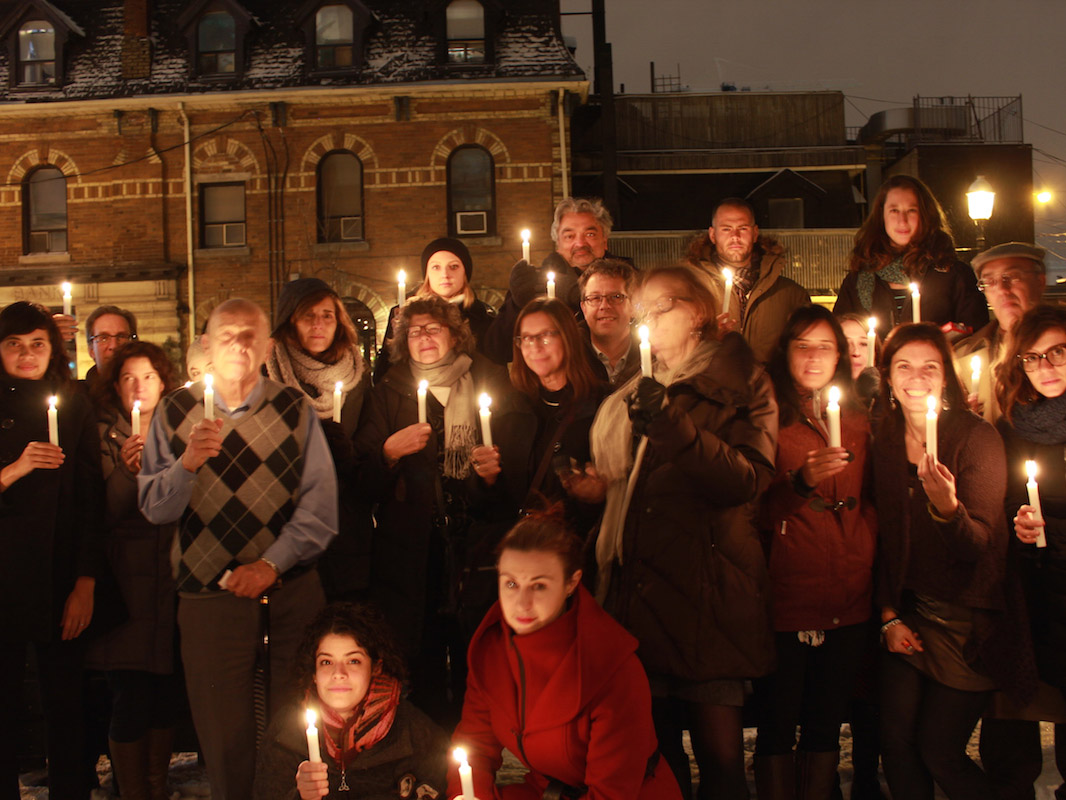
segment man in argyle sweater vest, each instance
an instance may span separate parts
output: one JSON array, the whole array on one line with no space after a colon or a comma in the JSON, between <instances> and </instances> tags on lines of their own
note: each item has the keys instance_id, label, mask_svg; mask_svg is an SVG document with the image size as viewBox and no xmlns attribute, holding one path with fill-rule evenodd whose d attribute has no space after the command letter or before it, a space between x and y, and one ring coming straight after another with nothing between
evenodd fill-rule
<instances>
[{"instance_id":1,"label":"man in argyle sweater vest","mask_svg":"<svg viewBox=\"0 0 1066 800\"><path fill-rule=\"evenodd\" d=\"M206 419L203 383L180 389L164 398L148 432L138 481L141 513L157 524L179 520L178 615L189 700L214 800L252 800L256 742L254 680L262 639L269 632L270 710L282 707L293 653L306 625L325 602L314 564L337 531L337 490L334 466L319 422L302 393L260 376L269 344L266 316L256 304L235 298L220 305L210 317L205 345L214 369L214 419Z\"/></svg>"}]
</instances>

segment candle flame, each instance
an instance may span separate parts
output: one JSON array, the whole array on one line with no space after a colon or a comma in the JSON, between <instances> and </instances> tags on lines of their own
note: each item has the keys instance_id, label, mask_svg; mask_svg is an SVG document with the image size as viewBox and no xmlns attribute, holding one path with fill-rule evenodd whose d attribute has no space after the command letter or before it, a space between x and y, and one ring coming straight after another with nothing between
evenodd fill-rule
<instances>
[{"instance_id":1,"label":"candle flame","mask_svg":"<svg viewBox=\"0 0 1066 800\"><path fill-rule=\"evenodd\" d=\"M457 747L453 751L453 757L461 766L466 767L468 766L468 760L465 748Z\"/></svg>"},{"instance_id":2,"label":"candle flame","mask_svg":"<svg viewBox=\"0 0 1066 800\"><path fill-rule=\"evenodd\" d=\"M310 728L315 726L317 721L317 715L315 711L311 708L307 708L305 712L305 717L308 727Z\"/></svg>"},{"instance_id":3,"label":"candle flame","mask_svg":"<svg viewBox=\"0 0 1066 800\"><path fill-rule=\"evenodd\" d=\"M205 387L207 389L213 389L213 375L210 373L205 373L203 378Z\"/></svg>"},{"instance_id":4,"label":"candle flame","mask_svg":"<svg viewBox=\"0 0 1066 800\"><path fill-rule=\"evenodd\" d=\"M186 381L184 385L184 388L188 388L191 387L193 382L190 380L188 381Z\"/></svg>"},{"instance_id":5,"label":"candle flame","mask_svg":"<svg viewBox=\"0 0 1066 800\"><path fill-rule=\"evenodd\" d=\"M547 278L548 282L554 282L555 278L555 274L552 270L547 273Z\"/></svg>"},{"instance_id":6,"label":"candle flame","mask_svg":"<svg viewBox=\"0 0 1066 800\"><path fill-rule=\"evenodd\" d=\"M72 284L69 282L64 282L60 285L65 296L70 296L72 289Z\"/></svg>"},{"instance_id":7,"label":"candle flame","mask_svg":"<svg viewBox=\"0 0 1066 800\"><path fill-rule=\"evenodd\" d=\"M424 393L428 388L428 381L424 379L419 381L418 387L418 391Z\"/></svg>"},{"instance_id":8,"label":"candle flame","mask_svg":"<svg viewBox=\"0 0 1066 800\"><path fill-rule=\"evenodd\" d=\"M530 241L531 233L529 229L523 229L521 232L521 236L523 243L527 243Z\"/></svg>"},{"instance_id":9,"label":"candle flame","mask_svg":"<svg viewBox=\"0 0 1066 800\"><path fill-rule=\"evenodd\" d=\"M868 320L868 331L873 332L877 330L878 321L875 316L871 316Z\"/></svg>"},{"instance_id":10,"label":"candle flame","mask_svg":"<svg viewBox=\"0 0 1066 800\"><path fill-rule=\"evenodd\" d=\"M828 393L828 402L831 404L839 404L841 396L841 390L836 386L830 386Z\"/></svg>"},{"instance_id":11,"label":"candle flame","mask_svg":"<svg viewBox=\"0 0 1066 800\"><path fill-rule=\"evenodd\" d=\"M398 278L397 276L398 283L403 284L406 282L406 275L405 270L398 270Z\"/></svg>"},{"instance_id":12,"label":"candle flame","mask_svg":"<svg viewBox=\"0 0 1066 800\"><path fill-rule=\"evenodd\" d=\"M734 278L734 274L732 270L728 268L724 268L722 271L723 276L726 282L732 282Z\"/></svg>"},{"instance_id":13,"label":"candle flame","mask_svg":"<svg viewBox=\"0 0 1066 800\"><path fill-rule=\"evenodd\" d=\"M57 396L50 396L48 399L49 408L54 410L56 408L58 400Z\"/></svg>"},{"instance_id":14,"label":"candle flame","mask_svg":"<svg viewBox=\"0 0 1066 800\"><path fill-rule=\"evenodd\" d=\"M479 405L482 410L487 410L491 404L492 401L490 396L486 393L481 393L479 396Z\"/></svg>"},{"instance_id":15,"label":"candle flame","mask_svg":"<svg viewBox=\"0 0 1066 800\"><path fill-rule=\"evenodd\" d=\"M1035 483L1037 472L1037 464L1035 460L1027 460L1025 463L1025 467L1029 483Z\"/></svg>"},{"instance_id":16,"label":"candle flame","mask_svg":"<svg viewBox=\"0 0 1066 800\"><path fill-rule=\"evenodd\" d=\"M927 397L926 402L929 414L935 416L936 414L936 408L938 403L938 399L930 393Z\"/></svg>"},{"instance_id":17,"label":"candle flame","mask_svg":"<svg viewBox=\"0 0 1066 800\"><path fill-rule=\"evenodd\" d=\"M916 295L919 294L919 287L917 283L913 282L909 284L909 290L912 295Z\"/></svg>"},{"instance_id":18,"label":"candle flame","mask_svg":"<svg viewBox=\"0 0 1066 800\"><path fill-rule=\"evenodd\" d=\"M640 325L638 331L639 336L641 344L645 344L649 342L649 329L647 325Z\"/></svg>"},{"instance_id":19,"label":"candle flame","mask_svg":"<svg viewBox=\"0 0 1066 800\"><path fill-rule=\"evenodd\" d=\"M141 401L136 399L133 403L133 410L135 410L139 411L141 408Z\"/></svg>"},{"instance_id":20,"label":"candle flame","mask_svg":"<svg viewBox=\"0 0 1066 800\"><path fill-rule=\"evenodd\" d=\"M337 381L335 384L335 391L340 392L343 388L343 381Z\"/></svg>"},{"instance_id":21,"label":"candle flame","mask_svg":"<svg viewBox=\"0 0 1066 800\"><path fill-rule=\"evenodd\" d=\"M971 360L971 368L975 373L981 371L981 359L979 355L974 355Z\"/></svg>"}]
</instances>

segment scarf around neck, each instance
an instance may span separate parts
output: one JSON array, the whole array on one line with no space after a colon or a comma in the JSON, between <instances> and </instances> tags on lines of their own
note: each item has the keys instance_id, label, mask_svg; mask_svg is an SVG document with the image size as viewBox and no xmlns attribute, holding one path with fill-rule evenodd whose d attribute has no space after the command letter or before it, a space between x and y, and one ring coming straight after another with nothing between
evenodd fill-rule
<instances>
[{"instance_id":1,"label":"scarf around neck","mask_svg":"<svg viewBox=\"0 0 1066 800\"><path fill-rule=\"evenodd\" d=\"M303 391L320 419L332 419L333 407L333 392L338 381L342 382L342 402L362 379L364 368L362 356L353 349L346 350L336 364L322 362L298 347L290 349L284 341L279 339L275 341L266 362L268 377L277 382Z\"/></svg>"},{"instance_id":2,"label":"scarf around neck","mask_svg":"<svg viewBox=\"0 0 1066 800\"><path fill-rule=\"evenodd\" d=\"M318 707L323 724L324 737L328 754L344 770L352 756L371 748L386 736L394 723L401 695L401 684L395 677L382 673L380 665L376 665L365 698L350 719L346 720L335 711L325 705L309 690L305 704Z\"/></svg>"},{"instance_id":3,"label":"scarf around neck","mask_svg":"<svg viewBox=\"0 0 1066 800\"><path fill-rule=\"evenodd\" d=\"M409 362L412 376L416 386L422 380L426 380L430 391L444 407L444 476L457 479L465 479L470 473L469 457L470 451L477 442L477 416L475 390L470 372L472 360L469 355L450 351L444 357L430 364L421 364L413 360Z\"/></svg>"},{"instance_id":4,"label":"scarf around neck","mask_svg":"<svg viewBox=\"0 0 1066 800\"><path fill-rule=\"evenodd\" d=\"M876 277L888 284L895 283L907 284L912 279L904 272L902 257L898 257L878 270L864 270L859 272L857 278L857 286L860 303L866 311L871 311Z\"/></svg>"},{"instance_id":5,"label":"scarf around neck","mask_svg":"<svg viewBox=\"0 0 1066 800\"><path fill-rule=\"evenodd\" d=\"M1066 443L1066 394L1053 398L1043 398L1028 404L1016 404L1012 414L1013 427L1022 438L1031 442L1050 445Z\"/></svg>"}]
</instances>

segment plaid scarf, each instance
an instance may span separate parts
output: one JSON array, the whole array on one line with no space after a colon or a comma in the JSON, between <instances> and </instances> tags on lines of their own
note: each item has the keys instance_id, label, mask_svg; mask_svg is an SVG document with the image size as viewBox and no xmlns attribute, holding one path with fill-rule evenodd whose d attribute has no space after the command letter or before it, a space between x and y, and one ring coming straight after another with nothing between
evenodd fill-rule
<instances>
[{"instance_id":1,"label":"plaid scarf","mask_svg":"<svg viewBox=\"0 0 1066 800\"><path fill-rule=\"evenodd\" d=\"M346 721L335 711L322 705L310 690L306 702L320 706L327 751L331 758L344 769L351 757L372 747L387 735L394 722L401 695L401 684L397 679L381 672L380 664L375 666L366 696L351 718Z\"/></svg>"},{"instance_id":2,"label":"plaid scarf","mask_svg":"<svg viewBox=\"0 0 1066 800\"><path fill-rule=\"evenodd\" d=\"M861 305L867 311L872 310L873 295L875 284L875 276L888 284L894 283L903 284L909 283L910 279L903 269L902 258L898 258L876 271L864 270L859 272L857 278L857 288Z\"/></svg>"}]
</instances>

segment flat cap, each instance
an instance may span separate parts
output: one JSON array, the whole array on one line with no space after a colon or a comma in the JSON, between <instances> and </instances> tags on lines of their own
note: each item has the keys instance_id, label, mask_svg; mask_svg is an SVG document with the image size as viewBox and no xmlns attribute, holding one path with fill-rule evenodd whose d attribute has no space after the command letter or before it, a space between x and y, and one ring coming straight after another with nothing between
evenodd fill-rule
<instances>
[{"instance_id":1,"label":"flat cap","mask_svg":"<svg viewBox=\"0 0 1066 800\"><path fill-rule=\"evenodd\" d=\"M1030 260L1036 263L1042 273L1045 269L1044 259L1046 254L1045 250L1030 244L1019 242L1010 242L997 245L976 255L972 260L971 265L977 276L980 277L982 268L988 263L995 260L1006 258L1022 258Z\"/></svg>"}]
</instances>

